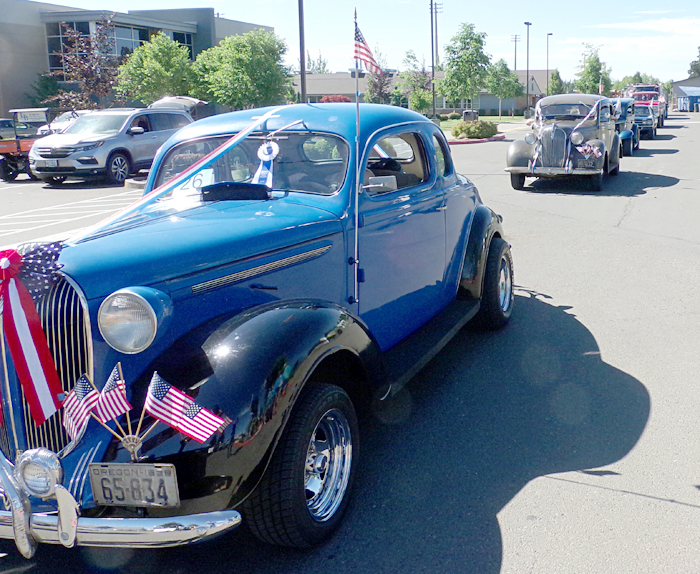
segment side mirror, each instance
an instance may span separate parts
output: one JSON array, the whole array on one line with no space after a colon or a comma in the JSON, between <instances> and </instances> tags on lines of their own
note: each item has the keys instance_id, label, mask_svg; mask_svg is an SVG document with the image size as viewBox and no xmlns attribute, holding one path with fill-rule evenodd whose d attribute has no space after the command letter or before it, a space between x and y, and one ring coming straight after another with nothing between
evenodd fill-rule
<instances>
[{"instance_id":1,"label":"side mirror","mask_svg":"<svg viewBox=\"0 0 700 574\"><path fill-rule=\"evenodd\" d=\"M129 128L127 132L130 135L139 135L145 133L145 131L143 127L139 127L135 126L130 128Z\"/></svg>"},{"instance_id":2,"label":"side mirror","mask_svg":"<svg viewBox=\"0 0 700 574\"><path fill-rule=\"evenodd\" d=\"M384 193L385 192L394 191L398 189L396 176L376 176L368 178L368 185L363 186L363 189L367 189L376 192Z\"/></svg>"}]
</instances>

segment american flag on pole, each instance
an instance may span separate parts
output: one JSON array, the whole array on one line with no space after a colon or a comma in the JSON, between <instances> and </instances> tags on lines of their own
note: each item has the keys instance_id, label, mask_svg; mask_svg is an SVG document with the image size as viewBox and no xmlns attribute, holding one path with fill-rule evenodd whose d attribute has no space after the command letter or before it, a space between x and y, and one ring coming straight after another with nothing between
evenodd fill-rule
<instances>
[{"instance_id":1,"label":"american flag on pole","mask_svg":"<svg viewBox=\"0 0 700 574\"><path fill-rule=\"evenodd\" d=\"M63 424L72 440L75 439L79 434L90 418L90 414L99 398L99 394L84 374L78 380L73 388L68 394L63 404L64 411Z\"/></svg>"},{"instance_id":2,"label":"american flag on pole","mask_svg":"<svg viewBox=\"0 0 700 574\"><path fill-rule=\"evenodd\" d=\"M381 74L382 71L380 67L377 63L369 47L358 26L355 20L355 59L364 62L368 71L373 74Z\"/></svg>"},{"instance_id":3,"label":"american flag on pole","mask_svg":"<svg viewBox=\"0 0 700 574\"><path fill-rule=\"evenodd\" d=\"M98 418L104 423L116 418L132 409L130 404L127 399L125 382L120 376L119 371L117 366L115 366L101 392L95 407L95 411Z\"/></svg>"},{"instance_id":4,"label":"american flag on pole","mask_svg":"<svg viewBox=\"0 0 700 574\"><path fill-rule=\"evenodd\" d=\"M147 393L145 404L145 410L154 417L164 423L172 427L177 429L180 420L189 406L194 402L193 399L178 389L170 385L165 381L155 372L150 383Z\"/></svg>"},{"instance_id":5,"label":"american flag on pole","mask_svg":"<svg viewBox=\"0 0 700 574\"><path fill-rule=\"evenodd\" d=\"M224 419L217 416L206 409L192 402L185 411L176 428L184 434L201 443L205 442L209 438L225 423Z\"/></svg>"}]
</instances>

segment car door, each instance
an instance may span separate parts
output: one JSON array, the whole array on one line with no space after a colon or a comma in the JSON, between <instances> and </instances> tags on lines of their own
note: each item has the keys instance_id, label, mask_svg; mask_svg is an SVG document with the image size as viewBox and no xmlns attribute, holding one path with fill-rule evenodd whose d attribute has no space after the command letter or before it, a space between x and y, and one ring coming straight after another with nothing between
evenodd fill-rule
<instances>
[{"instance_id":1,"label":"car door","mask_svg":"<svg viewBox=\"0 0 700 574\"><path fill-rule=\"evenodd\" d=\"M404 130L381 134L370 142L372 146L366 166L365 188L359 199L359 255L362 281L359 286L359 311L382 349L386 350L407 336L439 311L443 303L445 260L445 236L444 193L437 180L431 157L432 145L420 131Z\"/></svg>"}]
</instances>

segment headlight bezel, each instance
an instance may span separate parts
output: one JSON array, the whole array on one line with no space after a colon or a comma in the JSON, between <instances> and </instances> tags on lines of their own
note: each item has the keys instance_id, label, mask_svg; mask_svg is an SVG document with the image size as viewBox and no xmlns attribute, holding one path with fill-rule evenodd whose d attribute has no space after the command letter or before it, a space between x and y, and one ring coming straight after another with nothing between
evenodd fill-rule
<instances>
[{"instance_id":1,"label":"headlight bezel","mask_svg":"<svg viewBox=\"0 0 700 574\"><path fill-rule=\"evenodd\" d=\"M63 477L63 469L59 457L51 451L41 446L40 448L28 450L21 454L14 468L14 476L21 488L29 495L44 499L48 498L54 495L56 486L62 483ZM33 487L26 477L25 472L29 465L33 465L46 472L48 483L47 489L39 490Z\"/></svg>"},{"instance_id":2,"label":"headlight bezel","mask_svg":"<svg viewBox=\"0 0 700 574\"><path fill-rule=\"evenodd\" d=\"M574 145L580 145L585 142L585 138L584 134L578 131L574 131L571 135L571 143Z\"/></svg>"},{"instance_id":3,"label":"headlight bezel","mask_svg":"<svg viewBox=\"0 0 700 574\"><path fill-rule=\"evenodd\" d=\"M100 333L107 344L115 350L128 355L141 353L150 347L165 329L167 323L172 313L172 302L166 294L156 289L145 287L130 287L120 289L107 296L100 305L97 315L97 323ZM138 338L138 345L135 341L128 345L122 337L124 328L132 324L136 326L140 322L118 317L120 312L131 313L135 308L145 312L147 324L146 336ZM114 310L114 303L119 298L123 298L133 306L125 311Z\"/></svg>"},{"instance_id":4,"label":"headlight bezel","mask_svg":"<svg viewBox=\"0 0 700 574\"><path fill-rule=\"evenodd\" d=\"M537 137L534 133L530 132L524 136L524 140L528 145L532 145L535 144L538 138Z\"/></svg>"}]
</instances>

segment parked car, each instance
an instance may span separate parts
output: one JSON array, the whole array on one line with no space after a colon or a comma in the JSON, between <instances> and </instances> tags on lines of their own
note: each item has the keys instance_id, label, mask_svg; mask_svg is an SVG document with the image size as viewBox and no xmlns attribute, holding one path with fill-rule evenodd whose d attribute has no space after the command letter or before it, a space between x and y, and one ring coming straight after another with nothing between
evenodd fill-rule
<instances>
[{"instance_id":1,"label":"parked car","mask_svg":"<svg viewBox=\"0 0 700 574\"><path fill-rule=\"evenodd\" d=\"M17 136L21 138L24 137L30 137L36 134L37 129L29 124L22 122L17 122L12 119L4 119L0 119L0 139L13 139Z\"/></svg>"},{"instance_id":2,"label":"parked car","mask_svg":"<svg viewBox=\"0 0 700 574\"><path fill-rule=\"evenodd\" d=\"M36 134L42 137L55 133L59 133L66 129L70 125L79 117L91 112L93 110L70 110L62 113L55 118L50 123L40 126L37 130Z\"/></svg>"},{"instance_id":3,"label":"parked car","mask_svg":"<svg viewBox=\"0 0 700 574\"><path fill-rule=\"evenodd\" d=\"M619 134L622 145L622 149L623 155L632 156L635 150L639 148L640 134L639 126L634 121L635 116L634 111L635 101L631 98L620 98L615 101L616 130Z\"/></svg>"},{"instance_id":4,"label":"parked car","mask_svg":"<svg viewBox=\"0 0 700 574\"><path fill-rule=\"evenodd\" d=\"M523 189L526 177L557 178L567 176L590 176L593 190L602 190L604 173L615 177L619 172L621 154L621 139L615 128L615 103L604 96L580 94L562 94L543 98L537 103L532 130L523 140L515 140L508 148L506 172L510 173L512 187L517 190Z\"/></svg>"},{"instance_id":5,"label":"parked car","mask_svg":"<svg viewBox=\"0 0 700 574\"><path fill-rule=\"evenodd\" d=\"M23 364L20 352L0 370L4 424L0 428L0 481L6 506L0 513L0 537L13 539L24 556L31 556L38 543L156 548L189 543L235 528L243 519L262 541L303 548L328 539L345 514L358 462L358 412L393 395L473 318L489 329L505 326L513 309L513 264L500 217L482 203L475 185L456 171L445 136L433 122L415 112L392 106L361 104L358 140L354 104L332 103L246 110L206 118L176 132L156 155L141 201L62 244L0 253L17 270L26 256L42 273L37 313L59 370L59 389L47 394L48 414L28 403L15 365ZM64 403L53 404L60 392L68 395Z\"/></svg>"},{"instance_id":6,"label":"parked car","mask_svg":"<svg viewBox=\"0 0 700 574\"><path fill-rule=\"evenodd\" d=\"M639 128L641 138L655 139L657 131L657 123L658 119L652 108L648 105L641 103L635 103L634 110L634 122Z\"/></svg>"},{"instance_id":7,"label":"parked car","mask_svg":"<svg viewBox=\"0 0 700 574\"><path fill-rule=\"evenodd\" d=\"M52 134L36 141L30 150L29 159L30 167L34 175L51 185L61 184L67 178L77 178L106 177L112 184L123 185L127 177L143 169L148 169L159 147L177 130L193 121L188 112L177 109L121 108L96 111L80 117L61 133Z\"/></svg>"},{"instance_id":8,"label":"parked car","mask_svg":"<svg viewBox=\"0 0 700 574\"><path fill-rule=\"evenodd\" d=\"M660 99L660 95L656 92L633 92L631 96L637 104L640 104L650 106L654 114L656 115L658 127L663 127L664 123L664 120L667 116L666 102Z\"/></svg>"}]
</instances>

